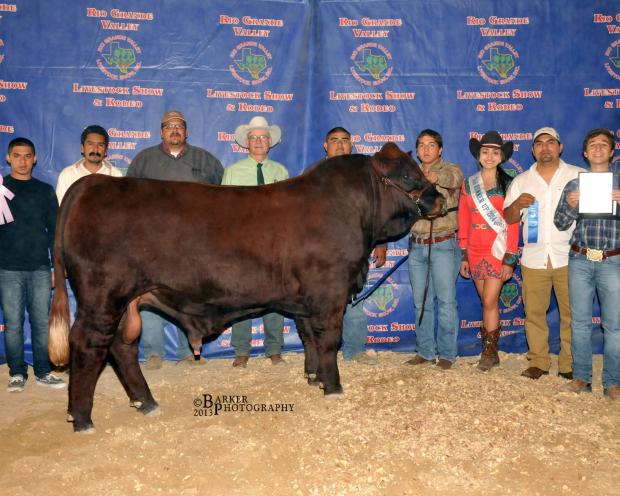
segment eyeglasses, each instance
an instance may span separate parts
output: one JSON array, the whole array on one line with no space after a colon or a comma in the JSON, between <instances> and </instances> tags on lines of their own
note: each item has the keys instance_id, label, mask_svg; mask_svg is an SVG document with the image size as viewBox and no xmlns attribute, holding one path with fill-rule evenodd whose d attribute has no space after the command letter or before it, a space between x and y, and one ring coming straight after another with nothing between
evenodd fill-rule
<instances>
[{"instance_id":1,"label":"eyeglasses","mask_svg":"<svg viewBox=\"0 0 620 496\"><path fill-rule=\"evenodd\" d=\"M162 129L170 130L173 129L184 129L187 127L183 124L164 124L166 125L162 125Z\"/></svg>"},{"instance_id":2,"label":"eyeglasses","mask_svg":"<svg viewBox=\"0 0 620 496\"><path fill-rule=\"evenodd\" d=\"M270 136L268 135L251 135L253 136L248 136L248 141L254 142L259 141L266 141L270 139Z\"/></svg>"}]
</instances>

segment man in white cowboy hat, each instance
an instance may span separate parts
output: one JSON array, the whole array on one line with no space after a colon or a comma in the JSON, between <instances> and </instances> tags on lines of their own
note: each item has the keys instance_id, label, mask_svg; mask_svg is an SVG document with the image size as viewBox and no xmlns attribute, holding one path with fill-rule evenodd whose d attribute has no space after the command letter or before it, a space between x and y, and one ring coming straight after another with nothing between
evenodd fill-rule
<instances>
[{"instance_id":1,"label":"man in white cowboy hat","mask_svg":"<svg viewBox=\"0 0 620 496\"><path fill-rule=\"evenodd\" d=\"M549 307L552 287L556 295L560 316L560 352L558 358L558 376L572 380L571 327L571 315L568 288L568 262L571 236L575 225L565 231L558 230L554 224L554 215L565 185L577 176L583 169L566 163L560 157L563 149L559 133L552 127L542 127L534 133L532 152L537 162L513 180L506 194L504 214L507 223L512 224L522 221L523 247L521 259L522 291L526 319L525 330L529 350L527 356L530 365L521 375L535 380L549 373L551 362L548 339L549 333L546 314Z\"/></svg>"},{"instance_id":2,"label":"man in white cowboy hat","mask_svg":"<svg viewBox=\"0 0 620 496\"><path fill-rule=\"evenodd\" d=\"M225 169L222 185L253 186L268 184L287 179L289 175L287 170L283 165L268 158L269 149L280 142L281 130L277 125L269 125L266 119L261 116L254 116L248 124L240 125L235 132L235 139L240 146L247 148L249 152L247 157L234 163ZM270 313L263 316L265 354L271 361L275 365L283 362L281 351L283 344L283 317L276 313ZM231 344L235 352L233 367L245 368L249 359L251 348L251 319L233 324L232 329Z\"/></svg>"},{"instance_id":3,"label":"man in white cowboy hat","mask_svg":"<svg viewBox=\"0 0 620 496\"><path fill-rule=\"evenodd\" d=\"M162 180L195 182L211 184L220 184L224 169L219 160L205 149L186 143L189 133L184 115L179 110L169 110L163 114L160 125L160 131L162 142L158 145L145 149L138 153L129 166L126 176L133 177ZM166 319L153 312L145 310L140 312L142 320L141 342L146 362L145 366L148 370L161 368L165 351L164 343ZM177 329L178 346L176 352L180 364L203 364L204 360L195 361L193 354L185 334Z\"/></svg>"}]
</instances>

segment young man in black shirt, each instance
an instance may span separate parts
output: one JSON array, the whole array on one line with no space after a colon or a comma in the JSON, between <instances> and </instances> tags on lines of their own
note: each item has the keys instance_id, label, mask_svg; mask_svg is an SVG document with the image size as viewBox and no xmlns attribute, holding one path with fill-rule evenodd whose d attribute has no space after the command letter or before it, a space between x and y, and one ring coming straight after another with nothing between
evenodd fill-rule
<instances>
[{"instance_id":1,"label":"young man in black shirt","mask_svg":"<svg viewBox=\"0 0 620 496\"><path fill-rule=\"evenodd\" d=\"M44 387L63 388L67 383L52 374L47 350L48 340L48 317L53 276L50 270L50 256L53 244L58 204L54 190L50 185L32 177L32 170L36 162L35 145L27 138L16 138L10 142L6 159L11 169L11 173L3 178L2 202L3 214L0 218L0 303L4 316L5 330L4 334L5 350L10 374L8 391L18 392L24 389L28 377L25 359L23 326L25 311L28 312L32 336L33 366L37 384Z\"/></svg>"}]
</instances>

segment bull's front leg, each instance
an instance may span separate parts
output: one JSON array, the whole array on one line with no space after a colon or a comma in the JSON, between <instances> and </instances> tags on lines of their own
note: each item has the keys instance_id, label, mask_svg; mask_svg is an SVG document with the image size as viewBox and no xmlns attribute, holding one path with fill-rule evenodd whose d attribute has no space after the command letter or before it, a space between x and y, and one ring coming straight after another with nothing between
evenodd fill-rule
<instances>
[{"instance_id":1,"label":"bull's front leg","mask_svg":"<svg viewBox=\"0 0 620 496\"><path fill-rule=\"evenodd\" d=\"M322 385L325 395L334 395L343 394L343 389L340 383L340 378L337 363L337 354L341 339L342 331L342 309L332 312L325 322L312 323L317 343L318 353L318 378Z\"/></svg>"},{"instance_id":2,"label":"bull's front leg","mask_svg":"<svg viewBox=\"0 0 620 496\"><path fill-rule=\"evenodd\" d=\"M308 379L308 384L313 385L319 385L319 381L317 375L319 363L317 345L309 318L297 317L295 321L298 332L304 348L305 361L304 362L304 377Z\"/></svg>"},{"instance_id":3,"label":"bull's front leg","mask_svg":"<svg viewBox=\"0 0 620 496\"><path fill-rule=\"evenodd\" d=\"M152 395L139 365L138 358L138 345L136 340L129 344L125 343L120 331L115 336L110 351L113 359L112 364L115 372L127 394L130 400L130 405L137 408L138 411L146 415L152 416L160 414L159 406Z\"/></svg>"},{"instance_id":4,"label":"bull's front leg","mask_svg":"<svg viewBox=\"0 0 620 496\"><path fill-rule=\"evenodd\" d=\"M70 335L71 367L70 365L68 420L73 422L74 432L94 432L94 425L91 418L95 388L97 381L108 355L108 347L112 337L104 336L92 331L87 333L82 320L78 317L72 328ZM96 341L95 347L92 342Z\"/></svg>"}]
</instances>

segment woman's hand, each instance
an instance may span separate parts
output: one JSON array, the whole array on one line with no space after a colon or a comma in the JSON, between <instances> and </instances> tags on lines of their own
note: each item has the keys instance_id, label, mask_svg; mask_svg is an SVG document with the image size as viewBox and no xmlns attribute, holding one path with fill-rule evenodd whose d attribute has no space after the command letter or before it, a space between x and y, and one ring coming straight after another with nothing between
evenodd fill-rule
<instances>
[{"instance_id":1,"label":"woman's hand","mask_svg":"<svg viewBox=\"0 0 620 496\"><path fill-rule=\"evenodd\" d=\"M460 267L460 272L459 270L460 275L464 278L470 278L470 269L468 261L462 261Z\"/></svg>"},{"instance_id":2,"label":"woman's hand","mask_svg":"<svg viewBox=\"0 0 620 496\"><path fill-rule=\"evenodd\" d=\"M503 282L504 282L508 280L512 277L513 271L513 267L508 265L503 265L501 266L500 277Z\"/></svg>"}]
</instances>

